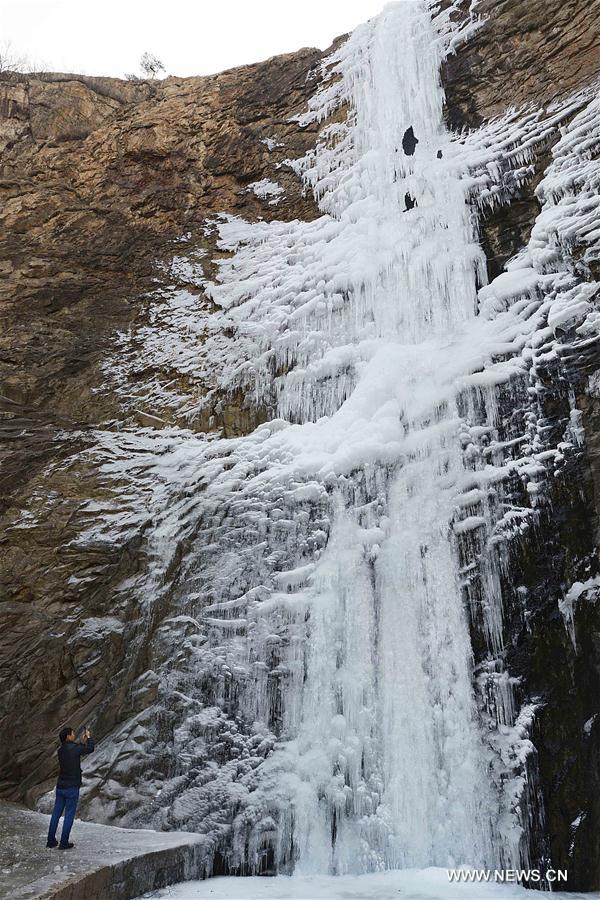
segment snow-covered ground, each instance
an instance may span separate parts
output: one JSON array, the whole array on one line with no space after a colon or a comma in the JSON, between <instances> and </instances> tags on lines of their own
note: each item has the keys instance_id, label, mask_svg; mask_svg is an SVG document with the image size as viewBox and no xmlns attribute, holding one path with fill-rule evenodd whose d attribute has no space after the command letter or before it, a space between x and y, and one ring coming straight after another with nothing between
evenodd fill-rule
<instances>
[{"instance_id":1,"label":"snow-covered ground","mask_svg":"<svg viewBox=\"0 0 600 900\"><path fill-rule=\"evenodd\" d=\"M396 870L357 876L307 876L249 877L243 878L225 877L189 882L144 895L147 898L170 898L180 900L199 900L204 897L213 900L386 900L391 897L400 900L451 900L455 898L477 900L492 898L499 900L522 900L534 896L524 888L514 884L480 883L476 884L450 883L446 869L429 868L422 870ZM600 897L600 893L586 894L556 892L552 897L573 900Z\"/></svg>"},{"instance_id":2,"label":"snow-covered ground","mask_svg":"<svg viewBox=\"0 0 600 900\"><path fill-rule=\"evenodd\" d=\"M72 886L68 896L115 897L116 886L146 890L155 884L158 875L176 880L198 870L198 860L203 857L204 838L200 835L174 832L157 832L139 829L124 829L75 820L71 837L75 847L67 853L45 847L50 817L10 803L0 802L0 898L20 899L61 895L67 883Z\"/></svg>"}]
</instances>

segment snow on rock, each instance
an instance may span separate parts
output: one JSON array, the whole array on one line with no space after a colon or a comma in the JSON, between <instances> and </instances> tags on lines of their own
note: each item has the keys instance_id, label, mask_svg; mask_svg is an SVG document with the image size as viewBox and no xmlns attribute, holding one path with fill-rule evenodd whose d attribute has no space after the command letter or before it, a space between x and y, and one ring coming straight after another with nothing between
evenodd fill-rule
<instances>
[{"instance_id":1,"label":"snow on rock","mask_svg":"<svg viewBox=\"0 0 600 900\"><path fill-rule=\"evenodd\" d=\"M270 151L283 146L281 142L274 138L267 137L267 138L260 140L267 148Z\"/></svg>"},{"instance_id":2,"label":"snow on rock","mask_svg":"<svg viewBox=\"0 0 600 900\"><path fill-rule=\"evenodd\" d=\"M261 199L269 199L270 204L277 204L284 193L284 189L279 184L264 177L264 179L254 182L249 185L248 190L253 192L258 197Z\"/></svg>"},{"instance_id":3,"label":"snow on rock","mask_svg":"<svg viewBox=\"0 0 600 900\"><path fill-rule=\"evenodd\" d=\"M585 593L600 588L600 576L595 576L583 582L576 582L568 589L563 598L559 598L558 602L558 606L575 649L577 648L575 629L575 607Z\"/></svg>"}]
</instances>

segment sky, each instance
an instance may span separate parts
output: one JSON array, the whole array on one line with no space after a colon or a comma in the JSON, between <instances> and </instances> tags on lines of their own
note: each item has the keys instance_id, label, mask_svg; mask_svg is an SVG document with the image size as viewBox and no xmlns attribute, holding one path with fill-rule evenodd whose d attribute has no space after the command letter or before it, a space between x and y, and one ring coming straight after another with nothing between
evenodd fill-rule
<instances>
[{"instance_id":1,"label":"sky","mask_svg":"<svg viewBox=\"0 0 600 900\"><path fill-rule=\"evenodd\" d=\"M386 0L0 0L0 47L9 41L11 55L26 56L36 69L122 77L127 73L139 74L139 59L145 50L156 54L165 66L167 74L183 76L208 74L239 65L260 61L276 54L294 51L304 46L328 47L333 38L350 30L361 22L380 12Z\"/></svg>"}]
</instances>

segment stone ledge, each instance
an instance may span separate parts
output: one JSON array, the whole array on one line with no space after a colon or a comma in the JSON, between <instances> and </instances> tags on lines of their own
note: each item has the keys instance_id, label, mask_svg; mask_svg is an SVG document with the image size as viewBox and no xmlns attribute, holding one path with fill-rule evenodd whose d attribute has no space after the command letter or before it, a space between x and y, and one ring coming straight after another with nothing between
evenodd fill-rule
<instances>
[{"instance_id":1,"label":"stone ledge","mask_svg":"<svg viewBox=\"0 0 600 900\"><path fill-rule=\"evenodd\" d=\"M0 897L9 897L13 900L40 898L51 900L129 900L146 892L193 878L201 877L205 855L205 838L200 835L177 832L158 832L120 828L76 821L71 835L76 847L68 853L44 848L49 817L9 803L1 803L0 811Z\"/></svg>"}]
</instances>

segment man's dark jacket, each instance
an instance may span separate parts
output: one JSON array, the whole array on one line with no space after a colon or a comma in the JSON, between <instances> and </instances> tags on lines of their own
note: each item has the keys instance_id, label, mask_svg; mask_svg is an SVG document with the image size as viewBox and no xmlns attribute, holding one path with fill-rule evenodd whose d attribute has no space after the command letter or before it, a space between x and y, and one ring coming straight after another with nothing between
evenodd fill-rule
<instances>
[{"instance_id":1,"label":"man's dark jacket","mask_svg":"<svg viewBox=\"0 0 600 900\"><path fill-rule=\"evenodd\" d=\"M90 737L85 744L79 743L72 741L66 741L62 743L58 750L58 756L60 771L57 783L57 788L78 788L82 785L81 756L93 752L95 746L93 741Z\"/></svg>"}]
</instances>

